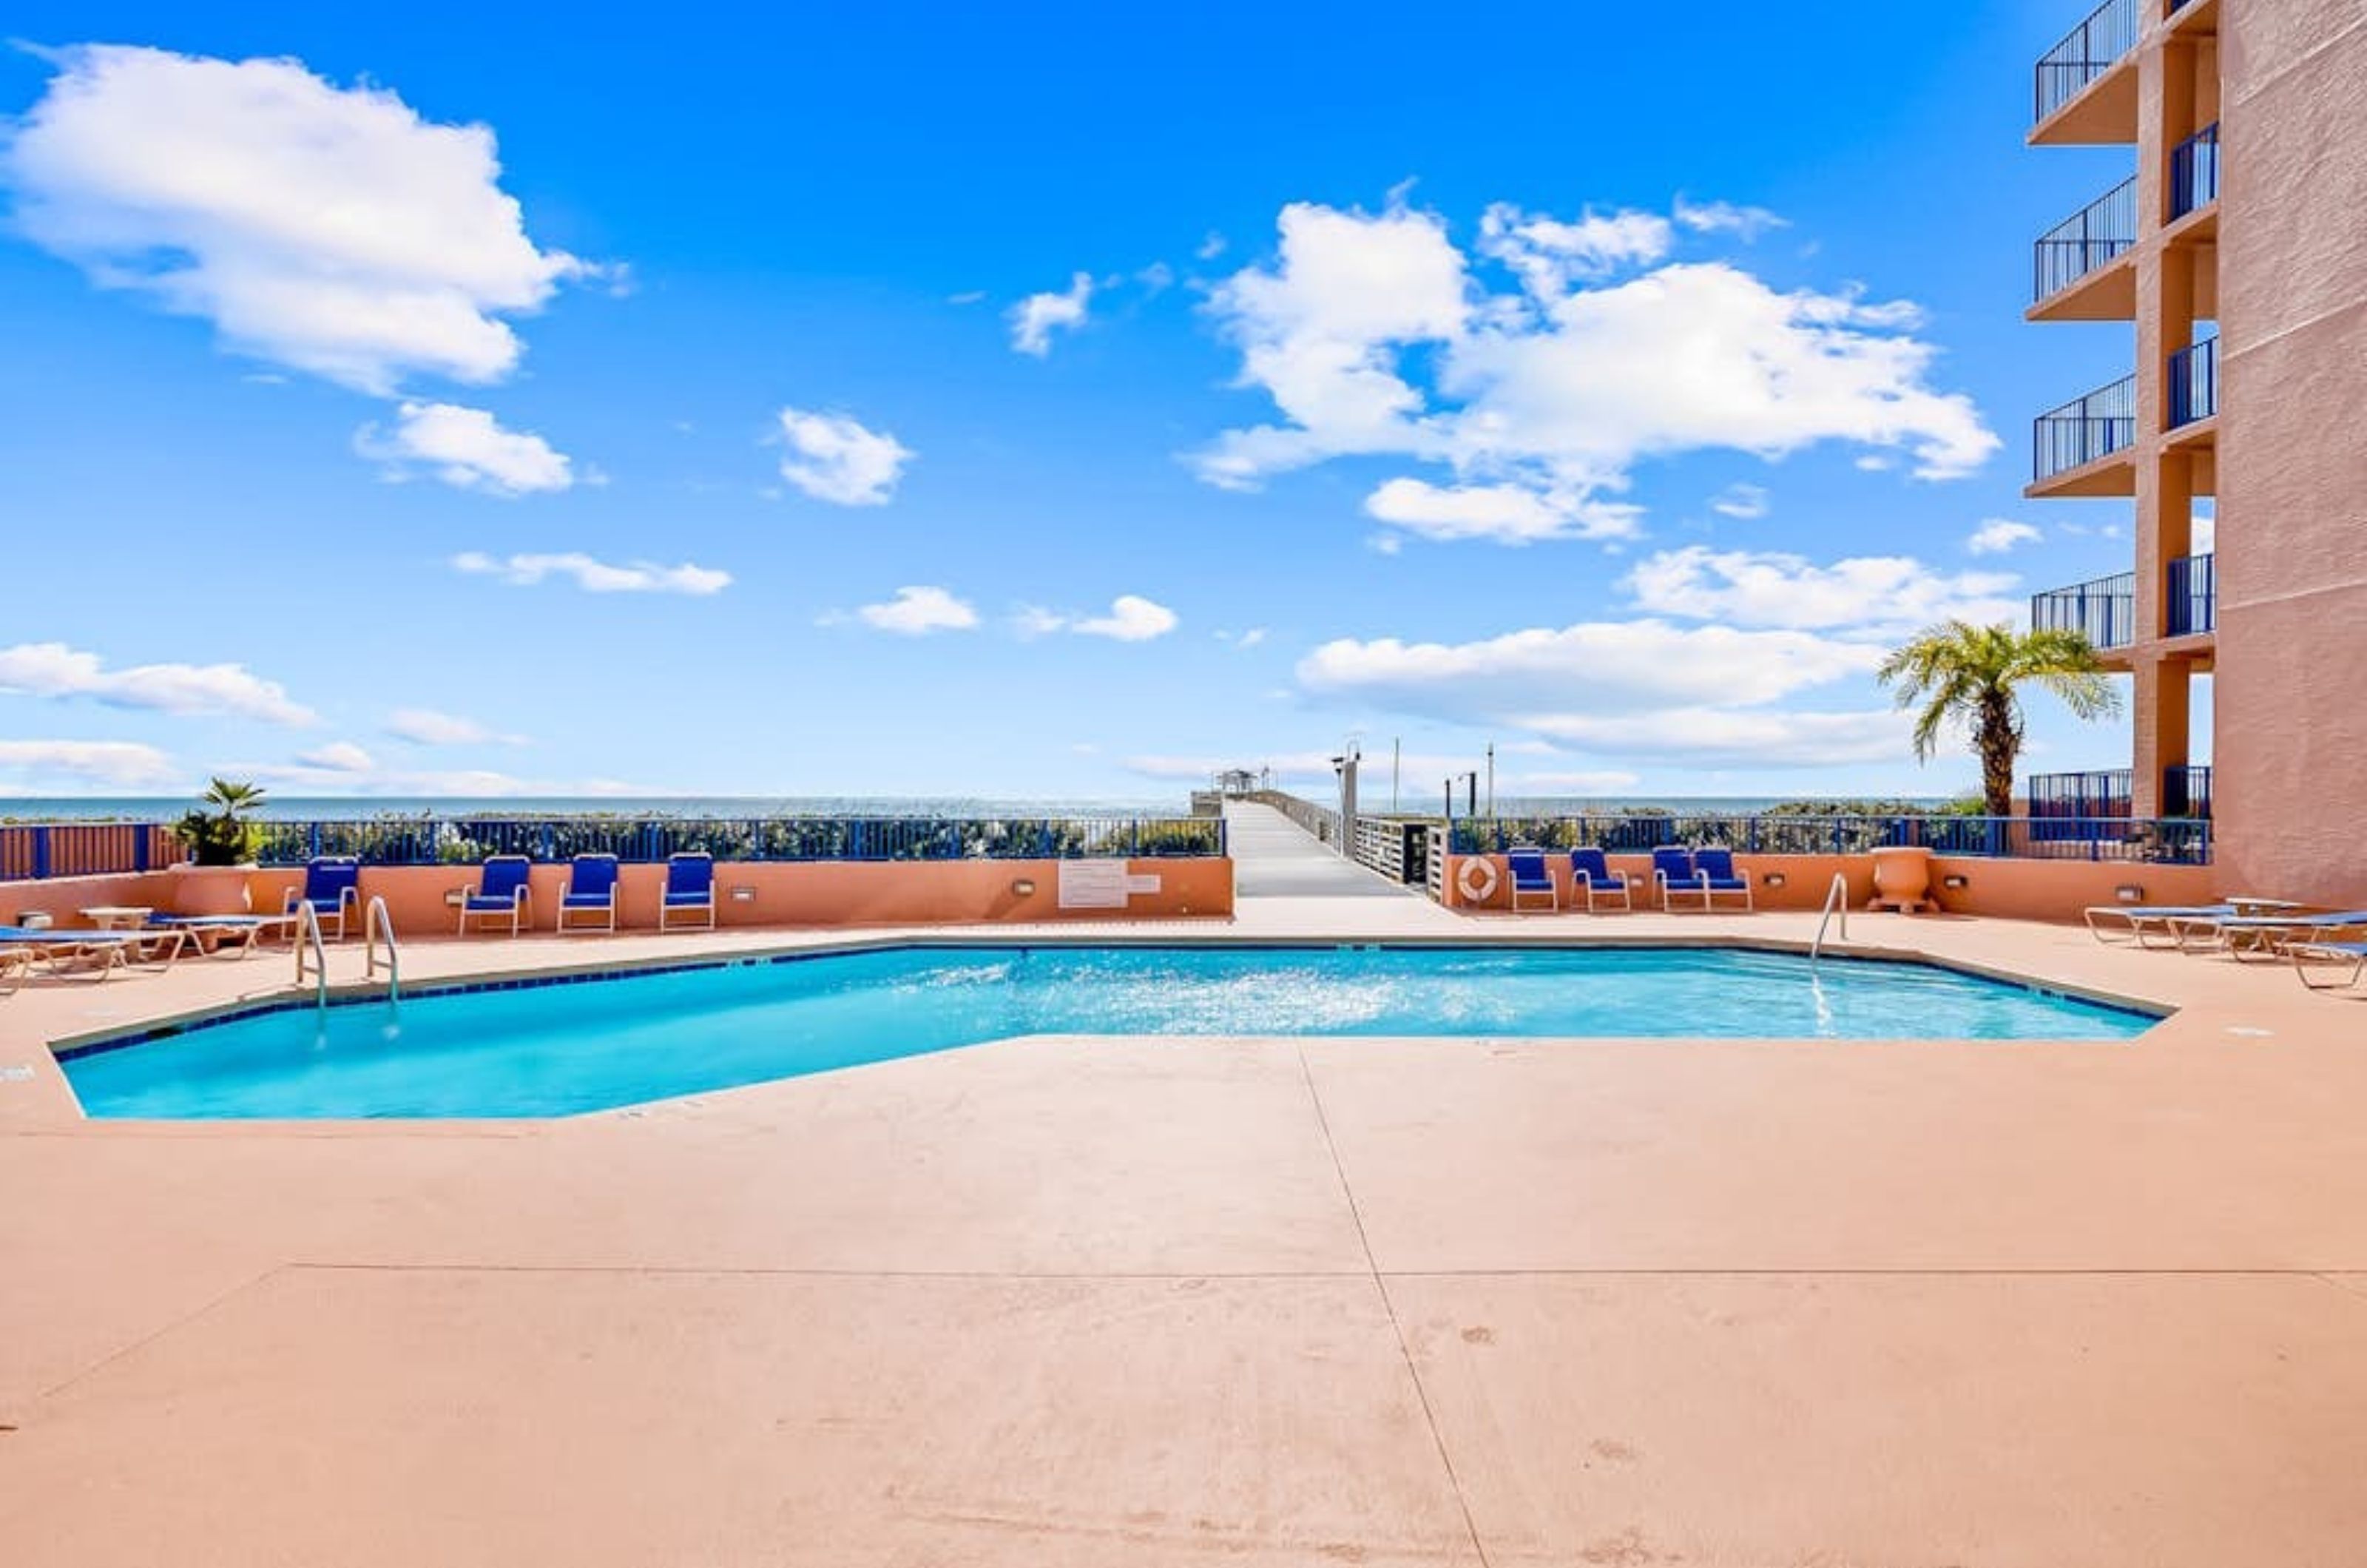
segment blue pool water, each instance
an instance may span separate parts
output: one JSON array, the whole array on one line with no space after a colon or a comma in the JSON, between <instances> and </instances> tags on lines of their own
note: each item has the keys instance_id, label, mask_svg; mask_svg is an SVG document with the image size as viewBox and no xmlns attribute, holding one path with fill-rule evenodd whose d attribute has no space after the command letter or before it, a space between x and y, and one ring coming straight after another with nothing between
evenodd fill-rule
<instances>
[{"instance_id":1,"label":"blue pool water","mask_svg":"<svg viewBox=\"0 0 2367 1568\"><path fill-rule=\"evenodd\" d=\"M582 1112L1028 1034L1642 1037L2119 1040L2153 1021L2138 1014L1920 965L1830 961L1816 971L1798 957L1722 950L977 948L898 950L730 964L568 984L415 996L392 1011L381 1002L260 1013L67 1059L64 1068L87 1114L99 1117L230 1118L528 1117Z\"/></svg>"}]
</instances>

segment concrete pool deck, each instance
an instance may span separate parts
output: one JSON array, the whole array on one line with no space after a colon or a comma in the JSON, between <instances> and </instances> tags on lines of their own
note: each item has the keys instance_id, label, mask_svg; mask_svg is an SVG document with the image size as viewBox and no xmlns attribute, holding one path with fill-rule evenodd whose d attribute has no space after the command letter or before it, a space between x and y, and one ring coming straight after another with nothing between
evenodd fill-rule
<instances>
[{"instance_id":1,"label":"concrete pool deck","mask_svg":"<svg viewBox=\"0 0 2367 1568\"><path fill-rule=\"evenodd\" d=\"M2180 1009L2137 1041L2120 1044L1024 1039L562 1121L469 1124L85 1122L44 1043L286 987L285 954L31 987L1 1004L0 1090L0 1509L11 1563L628 1563L2360 1564L2367 1556L2367 1005L2305 994L2287 968L2101 947L2079 930L2006 921L1853 916L1853 947L1931 954ZM1806 941L1814 916L1476 918L1288 877L1229 921L1042 931L1036 937ZM787 947L844 932L413 942L405 979Z\"/></svg>"}]
</instances>

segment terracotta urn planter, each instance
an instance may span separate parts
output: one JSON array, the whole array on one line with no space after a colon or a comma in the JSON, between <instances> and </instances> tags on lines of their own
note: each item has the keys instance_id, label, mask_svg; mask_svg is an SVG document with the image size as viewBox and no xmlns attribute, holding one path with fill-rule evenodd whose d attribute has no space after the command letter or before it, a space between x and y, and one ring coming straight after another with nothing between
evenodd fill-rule
<instances>
[{"instance_id":1,"label":"terracotta urn planter","mask_svg":"<svg viewBox=\"0 0 2367 1568\"><path fill-rule=\"evenodd\" d=\"M1923 847L1886 847L1872 851L1875 896L1869 903L1871 908L1893 908L1906 914L1939 907L1931 895L1931 850Z\"/></svg>"},{"instance_id":2,"label":"terracotta urn planter","mask_svg":"<svg viewBox=\"0 0 2367 1568\"><path fill-rule=\"evenodd\" d=\"M255 868L248 865L210 866L184 864L170 868L173 911L184 915L244 914L250 912L249 873Z\"/></svg>"}]
</instances>

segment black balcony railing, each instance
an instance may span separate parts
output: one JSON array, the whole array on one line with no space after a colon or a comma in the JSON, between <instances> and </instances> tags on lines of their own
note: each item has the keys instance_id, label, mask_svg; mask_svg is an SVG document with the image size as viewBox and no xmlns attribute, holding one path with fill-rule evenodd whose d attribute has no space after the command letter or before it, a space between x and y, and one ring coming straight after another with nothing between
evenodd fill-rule
<instances>
[{"instance_id":1,"label":"black balcony railing","mask_svg":"<svg viewBox=\"0 0 2367 1568\"><path fill-rule=\"evenodd\" d=\"M2212 768L2207 765L2181 765L2165 767L2158 815L2164 818L2209 818L2212 815Z\"/></svg>"},{"instance_id":2,"label":"black balcony railing","mask_svg":"<svg viewBox=\"0 0 2367 1568\"><path fill-rule=\"evenodd\" d=\"M2215 563L2214 554L2204 553L2171 559L2168 564L2168 591L2165 607L2165 635L2174 637L2211 633L2215 630Z\"/></svg>"},{"instance_id":3,"label":"black balcony railing","mask_svg":"<svg viewBox=\"0 0 2367 1568\"><path fill-rule=\"evenodd\" d=\"M2131 250L2136 242L2137 218L2136 181L2132 177L2034 242L2033 261L2033 300L2042 302Z\"/></svg>"},{"instance_id":4,"label":"black balcony railing","mask_svg":"<svg viewBox=\"0 0 2367 1568\"><path fill-rule=\"evenodd\" d=\"M2098 649L2124 647L2135 642L2135 572L2131 572L2033 595L2031 615L2033 630L2080 631Z\"/></svg>"},{"instance_id":5,"label":"black balcony railing","mask_svg":"<svg viewBox=\"0 0 2367 1568\"><path fill-rule=\"evenodd\" d=\"M2169 218L2174 220L2216 202L2219 193L2219 126L2214 122L2172 149L2169 197Z\"/></svg>"},{"instance_id":6,"label":"black balcony railing","mask_svg":"<svg viewBox=\"0 0 2367 1568\"><path fill-rule=\"evenodd\" d=\"M2045 819L2090 820L2130 817L2133 809L2133 771L2123 769L2030 775L2024 787L2033 823Z\"/></svg>"},{"instance_id":7,"label":"black balcony railing","mask_svg":"<svg viewBox=\"0 0 2367 1568\"><path fill-rule=\"evenodd\" d=\"M2171 430L2215 415L2218 411L2218 340L2214 335L2170 355L2168 364L2168 425Z\"/></svg>"},{"instance_id":8,"label":"black balcony railing","mask_svg":"<svg viewBox=\"0 0 2367 1568\"><path fill-rule=\"evenodd\" d=\"M2133 377L2097 390L2035 419L2033 432L2033 478L2042 481L2109 456L2134 444L2135 437L2135 382Z\"/></svg>"},{"instance_id":9,"label":"black balcony railing","mask_svg":"<svg viewBox=\"0 0 2367 1568\"><path fill-rule=\"evenodd\" d=\"M2042 122L2129 54L2135 45L2139 29L2139 10L2135 0L2107 0L2038 62L2035 73L2035 118Z\"/></svg>"}]
</instances>

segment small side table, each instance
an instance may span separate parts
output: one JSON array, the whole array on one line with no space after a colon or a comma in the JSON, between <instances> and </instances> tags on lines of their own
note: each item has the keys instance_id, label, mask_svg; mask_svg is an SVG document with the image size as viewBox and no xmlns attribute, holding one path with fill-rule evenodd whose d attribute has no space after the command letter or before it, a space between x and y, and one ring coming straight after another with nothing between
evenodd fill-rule
<instances>
[{"instance_id":1,"label":"small side table","mask_svg":"<svg viewBox=\"0 0 2367 1568\"><path fill-rule=\"evenodd\" d=\"M145 927L153 910L149 907L116 906L97 906L80 909L78 913L101 931L127 931Z\"/></svg>"}]
</instances>

